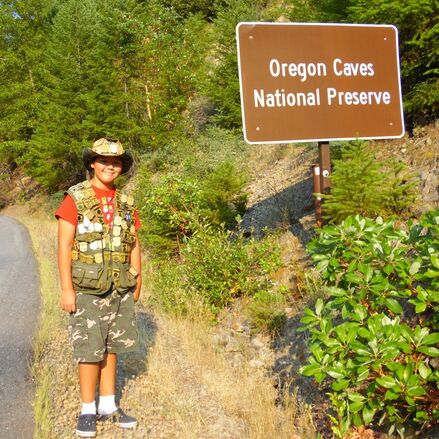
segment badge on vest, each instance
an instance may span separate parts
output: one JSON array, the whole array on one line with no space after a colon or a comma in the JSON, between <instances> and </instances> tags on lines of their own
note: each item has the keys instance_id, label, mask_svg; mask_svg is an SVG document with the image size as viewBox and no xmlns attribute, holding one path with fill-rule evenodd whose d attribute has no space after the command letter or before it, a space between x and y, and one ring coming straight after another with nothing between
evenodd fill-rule
<instances>
[{"instance_id":1,"label":"badge on vest","mask_svg":"<svg viewBox=\"0 0 439 439\"><path fill-rule=\"evenodd\" d=\"M94 241L89 244L90 250L93 250L102 249L103 245L102 244L102 240L96 240L98 241Z\"/></svg>"},{"instance_id":2,"label":"badge on vest","mask_svg":"<svg viewBox=\"0 0 439 439\"><path fill-rule=\"evenodd\" d=\"M102 232L103 228L101 223L94 223L94 230L97 232Z\"/></svg>"}]
</instances>

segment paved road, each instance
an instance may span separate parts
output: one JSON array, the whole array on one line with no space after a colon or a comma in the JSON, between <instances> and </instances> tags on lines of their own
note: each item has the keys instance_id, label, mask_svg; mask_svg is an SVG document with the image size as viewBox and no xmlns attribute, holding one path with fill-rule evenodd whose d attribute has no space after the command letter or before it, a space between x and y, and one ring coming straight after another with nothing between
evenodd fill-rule
<instances>
[{"instance_id":1,"label":"paved road","mask_svg":"<svg viewBox=\"0 0 439 439\"><path fill-rule=\"evenodd\" d=\"M0 439L31 439L33 435L33 420L31 403L34 389L29 377L28 369L31 358L31 347L32 337L39 318L39 283L37 271L37 265L32 250L29 236L25 227L13 219L0 215Z\"/></svg>"}]
</instances>

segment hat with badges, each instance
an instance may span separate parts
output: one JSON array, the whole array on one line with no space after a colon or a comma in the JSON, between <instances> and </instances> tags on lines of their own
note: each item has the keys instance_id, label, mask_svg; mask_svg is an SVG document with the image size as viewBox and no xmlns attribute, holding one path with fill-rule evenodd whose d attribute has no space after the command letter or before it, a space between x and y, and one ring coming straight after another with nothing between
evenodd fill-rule
<instances>
[{"instance_id":1,"label":"hat with badges","mask_svg":"<svg viewBox=\"0 0 439 439\"><path fill-rule=\"evenodd\" d=\"M122 162L122 174L127 173L130 169L133 163L133 158L130 152L126 151L119 140L115 140L106 138L100 138L94 142L92 148L88 148L84 149L83 154L83 161L85 166L88 171L93 172L93 170L91 167L91 163L99 156L106 156L117 157L121 158Z\"/></svg>"}]
</instances>

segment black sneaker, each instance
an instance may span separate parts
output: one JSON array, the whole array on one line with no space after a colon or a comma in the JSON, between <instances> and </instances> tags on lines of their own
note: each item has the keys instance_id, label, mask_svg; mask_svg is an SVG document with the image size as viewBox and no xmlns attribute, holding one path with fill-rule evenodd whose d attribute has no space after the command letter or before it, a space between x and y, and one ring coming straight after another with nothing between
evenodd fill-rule
<instances>
[{"instance_id":1,"label":"black sneaker","mask_svg":"<svg viewBox=\"0 0 439 439\"><path fill-rule=\"evenodd\" d=\"M137 425L137 421L135 418L124 413L122 409L118 408L116 411L108 415L98 415L98 420L104 422L109 421L117 425L122 428L133 428Z\"/></svg>"},{"instance_id":2,"label":"black sneaker","mask_svg":"<svg viewBox=\"0 0 439 439\"><path fill-rule=\"evenodd\" d=\"M76 432L77 435L81 437L96 437L96 415L92 414L81 414L78 418Z\"/></svg>"}]
</instances>

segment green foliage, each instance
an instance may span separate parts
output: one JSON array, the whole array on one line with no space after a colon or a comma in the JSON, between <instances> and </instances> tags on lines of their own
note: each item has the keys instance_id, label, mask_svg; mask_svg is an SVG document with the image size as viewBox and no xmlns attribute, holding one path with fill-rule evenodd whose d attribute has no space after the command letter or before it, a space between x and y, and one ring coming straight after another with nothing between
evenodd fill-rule
<instances>
[{"instance_id":1,"label":"green foliage","mask_svg":"<svg viewBox=\"0 0 439 439\"><path fill-rule=\"evenodd\" d=\"M235 222L235 217L244 210L246 197L241 192L245 180L243 175L237 172L233 164L226 161L213 170L209 178L202 180L187 176L170 173L163 176L153 183L148 173L143 174L139 182L138 195L138 203L141 207L139 211L144 225L140 232L142 239L156 256L177 252L184 237L191 237L199 223L206 221L218 227L222 224L232 226Z\"/></svg>"},{"instance_id":2,"label":"green foliage","mask_svg":"<svg viewBox=\"0 0 439 439\"><path fill-rule=\"evenodd\" d=\"M324 215L333 222L339 222L350 215L357 214L372 217L380 215L384 217L394 215L403 216L408 214L417 196L416 183L413 176L408 173L405 165L391 160L383 161L377 160L369 142L360 141L346 143L341 152L341 158L334 161L334 170L331 177L331 194L323 195L324 201Z\"/></svg>"},{"instance_id":3,"label":"green foliage","mask_svg":"<svg viewBox=\"0 0 439 439\"><path fill-rule=\"evenodd\" d=\"M248 310L252 321L258 331L269 333L273 335L278 334L286 320L285 308L287 303L286 296L287 290L283 288L258 291L253 297L248 307Z\"/></svg>"},{"instance_id":4,"label":"green foliage","mask_svg":"<svg viewBox=\"0 0 439 439\"><path fill-rule=\"evenodd\" d=\"M56 191L83 177L81 153L93 140L104 135L118 137L139 155L154 153L159 161L170 153L174 144L189 138L214 122L233 131L241 126L241 115L236 51L235 28L239 21L276 20L282 16L292 21L372 22L396 24L400 34L402 80L406 114L409 127L437 116L439 93L437 61L438 3L431 0L414 1L354 0L343 2L332 0L293 0L286 2L230 0L183 2L179 0L154 0L147 2L135 0L29 0L0 3L0 161L23 164L26 171L51 191Z\"/></svg>"},{"instance_id":5,"label":"green foliage","mask_svg":"<svg viewBox=\"0 0 439 439\"><path fill-rule=\"evenodd\" d=\"M155 150L172 139L178 139L186 133L181 130L180 124L183 120L183 114L207 74L205 60L211 39L209 30L200 15L191 15L183 20L174 10L161 7L159 3L148 3L148 12L146 25L147 33L144 38L146 42L141 46L144 53L144 62L141 69L141 78L142 94L138 103L138 107L145 107L145 102L149 109L148 116L148 124L150 132L149 142Z\"/></svg>"},{"instance_id":6,"label":"green foliage","mask_svg":"<svg viewBox=\"0 0 439 439\"><path fill-rule=\"evenodd\" d=\"M193 307L193 303L204 303L215 316L221 309L231 304L235 298L242 296L251 297L259 293L259 301L263 300L264 295L269 294L273 287L267 275L281 266L279 248L272 237L267 237L260 241L245 238L241 232L233 233L221 227L213 227L207 224L199 224L191 237L185 239L180 248L180 261L169 263L164 260L160 272L163 277L155 300L167 309L172 311L174 307L179 312L185 312L185 307ZM187 302L181 301L180 297L184 297Z\"/></svg>"},{"instance_id":7,"label":"green foliage","mask_svg":"<svg viewBox=\"0 0 439 439\"><path fill-rule=\"evenodd\" d=\"M112 0L69 0L57 3L56 8L48 1L32 2L25 6L19 1L0 6L3 37L0 41L3 74L0 80L0 126L1 156L11 160L17 159L38 181L51 191L55 191L83 177L81 151L99 137L108 136L120 138L131 149L140 153L157 148L171 138L181 135L185 126L183 114L197 89L205 70L204 60L209 41L205 22L200 15L190 15L184 19L174 10L165 7L158 1L147 2Z\"/></svg>"},{"instance_id":8,"label":"green foliage","mask_svg":"<svg viewBox=\"0 0 439 439\"><path fill-rule=\"evenodd\" d=\"M433 359L439 356L439 322L437 313L439 304L439 209L423 217L420 223L412 226L408 232L397 229L392 221L383 222L380 217L376 221L359 216L349 217L338 226L325 226L317 238L309 244L309 252L326 285L329 298L325 301L321 298L316 301L314 309L305 309L302 321L310 332L310 363L300 369L302 374L314 377L318 383L328 379L331 384L330 399L335 413L330 416L335 436L342 437L352 425L358 426L372 424L387 425L391 434L395 429L402 435L406 421L418 424L420 428L430 426L439 419L439 413L437 409L439 372L434 366Z\"/></svg>"},{"instance_id":9,"label":"green foliage","mask_svg":"<svg viewBox=\"0 0 439 439\"><path fill-rule=\"evenodd\" d=\"M247 199L247 195L241 193L247 181L246 177L243 173L239 173L232 162L227 161L220 164L203 182L203 187L201 195L202 202L206 205L209 212L213 212L208 214L216 223L224 223L229 227L234 225L237 214L242 215L245 210Z\"/></svg>"},{"instance_id":10,"label":"green foliage","mask_svg":"<svg viewBox=\"0 0 439 439\"><path fill-rule=\"evenodd\" d=\"M247 195L242 191L247 181L245 161L246 146L243 140L224 130L210 127L194 140L189 138L170 142L162 150L143 157L137 187L137 205L141 206L140 212L143 226L140 232L143 240L156 257L161 254L177 253L183 238L191 235L200 222L207 222L216 227L223 223L227 228L233 228L236 224L236 217L244 213Z\"/></svg>"},{"instance_id":11,"label":"green foliage","mask_svg":"<svg viewBox=\"0 0 439 439\"><path fill-rule=\"evenodd\" d=\"M236 34L235 29L237 24L242 21L256 21L260 18L261 2L248 0L225 0L218 9L217 17L214 21L214 27L216 47L216 60L212 75L206 87L206 93L212 100L216 109L214 120L219 123L222 127L233 129L241 127L242 120L241 114L239 84L237 58L236 39Z\"/></svg>"},{"instance_id":12,"label":"green foliage","mask_svg":"<svg viewBox=\"0 0 439 439\"><path fill-rule=\"evenodd\" d=\"M50 26L50 16L52 9L52 0L30 0L25 2L21 1L0 2L0 118L0 159L12 164L26 150L26 143L31 137L35 128L36 116L40 103L37 95L40 89L39 81L43 72L41 60L47 40L47 36Z\"/></svg>"},{"instance_id":13,"label":"green foliage","mask_svg":"<svg viewBox=\"0 0 439 439\"><path fill-rule=\"evenodd\" d=\"M183 237L192 235L194 224L200 216L200 186L198 182L190 179L185 179L173 174L165 175L156 182L151 182L149 174L144 174L139 181L139 187L137 203L140 207L139 211L143 226L140 231L140 237L152 253L157 257L161 256L166 257L170 253L177 252Z\"/></svg>"}]
</instances>

